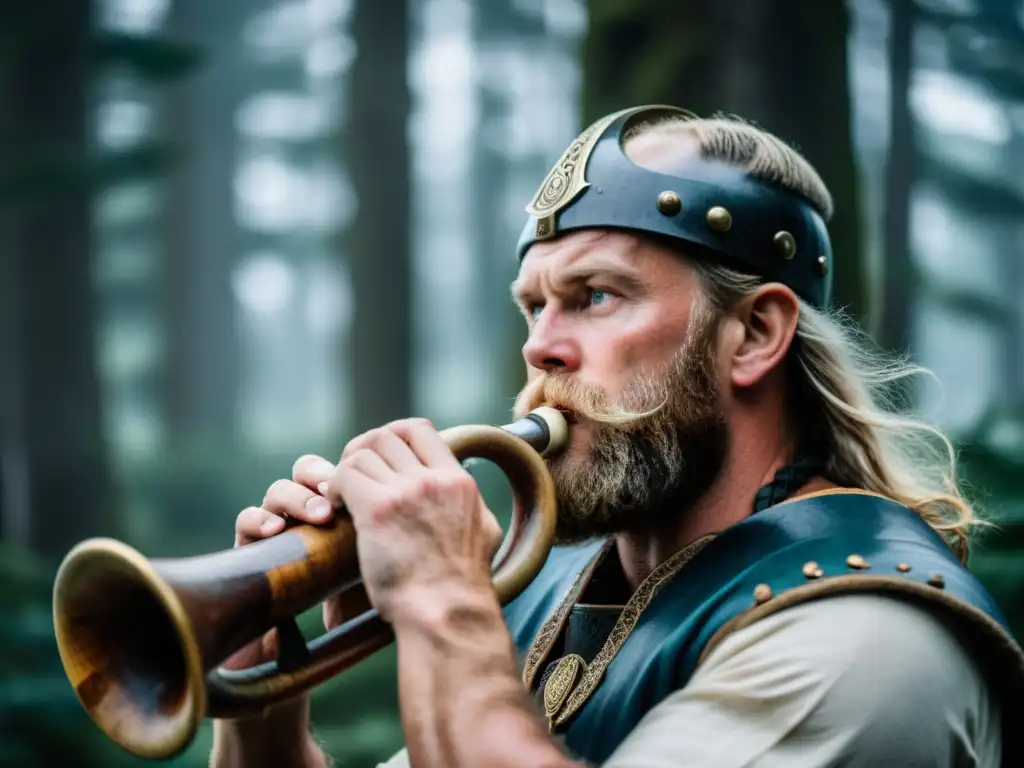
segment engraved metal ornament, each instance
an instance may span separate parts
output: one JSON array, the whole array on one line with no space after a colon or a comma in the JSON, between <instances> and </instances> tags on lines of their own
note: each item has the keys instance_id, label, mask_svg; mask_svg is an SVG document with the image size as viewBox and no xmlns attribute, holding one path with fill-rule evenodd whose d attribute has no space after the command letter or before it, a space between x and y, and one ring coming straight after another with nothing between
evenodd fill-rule
<instances>
[{"instance_id":1,"label":"engraved metal ornament","mask_svg":"<svg viewBox=\"0 0 1024 768\"><path fill-rule=\"evenodd\" d=\"M641 615L664 584L670 580L715 537L711 534L700 538L688 545L657 567L640 585L626 604L616 623L601 649L589 664L585 665L581 678L571 691L560 712L552 723L552 728L563 725L585 704L602 679L606 669L622 647L634 629ZM549 618L549 622L560 627L568 611L567 607L564 613ZM580 593L574 589L570 594L574 599ZM607 546L601 552L608 552Z\"/></svg>"},{"instance_id":2,"label":"engraved metal ornament","mask_svg":"<svg viewBox=\"0 0 1024 768\"><path fill-rule=\"evenodd\" d=\"M633 110L624 110L604 117L590 125L571 143L548 174L525 211L536 219L536 238L541 239L552 236L557 232L556 215L571 203L589 184L584 177L588 159L600 137L608 126L621 116Z\"/></svg>"},{"instance_id":3,"label":"engraved metal ornament","mask_svg":"<svg viewBox=\"0 0 1024 768\"><path fill-rule=\"evenodd\" d=\"M586 666L582 658L575 654L570 654L559 661L544 685L543 698L545 714L550 723L558 713L574 686L581 672Z\"/></svg>"}]
</instances>

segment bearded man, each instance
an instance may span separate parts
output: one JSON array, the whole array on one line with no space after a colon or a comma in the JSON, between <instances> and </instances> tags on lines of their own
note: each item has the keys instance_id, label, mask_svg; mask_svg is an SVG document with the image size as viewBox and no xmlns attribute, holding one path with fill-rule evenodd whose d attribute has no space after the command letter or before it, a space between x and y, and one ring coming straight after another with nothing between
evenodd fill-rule
<instances>
[{"instance_id":1,"label":"bearded man","mask_svg":"<svg viewBox=\"0 0 1024 768\"><path fill-rule=\"evenodd\" d=\"M852 331L829 313L832 260L826 225L832 207L828 191L808 162L778 139L740 120L704 119L670 107L636 107L601 118L573 142L537 192L518 250L522 265L512 291L526 319L528 382L515 405L517 416L545 404L570 414L569 447L549 463L559 494L558 542L537 579L503 611L490 584L490 563L500 531L470 478L427 421L400 421L353 439L336 465L316 456L298 460L292 480L274 484L261 507L242 511L235 526L239 545L282 531L283 515L317 524L344 504L354 521L366 593L396 633L402 720L407 746L388 766L567 768L584 765L624 768L867 765L920 766L1022 765L1017 729L1005 721L1024 691L1024 658L994 602L963 565L977 516L958 490L949 442L939 430L884 409L886 387L913 370L874 357ZM324 766L330 763L310 731L305 697L248 720L216 723L213 766ZM265 658L266 642L245 650L235 664ZM343 608L333 603L324 608L328 627L341 621Z\"/></svg>"}]
</instances>

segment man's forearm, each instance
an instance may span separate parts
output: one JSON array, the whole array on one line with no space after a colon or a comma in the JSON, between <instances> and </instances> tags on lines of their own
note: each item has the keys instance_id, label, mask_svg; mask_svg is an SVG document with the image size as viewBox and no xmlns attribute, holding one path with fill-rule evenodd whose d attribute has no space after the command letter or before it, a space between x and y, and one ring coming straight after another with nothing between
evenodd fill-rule
<instances>
[{"instance_id":1,"label":"man's forearm","mask_svg":"<svg viewBox=\"0 0 1024 768\"><path fill-rule=\"evenodd\" d=\"M492 594L464 593L447 596L442 604L435 593L429 600L440 607L433 610L414 608L394 620L398 648L400 701L404 731L411 764L417 768L458 768L484 766L502 768L580 768L560 751L532 710L517 674L513 650L499 605Z\"/></svg>"},{"instance_id":2,"label":"man's forearm","mask_svg":"<svg viewBox=\"0 0 1024 768\"><path fill-rule=\"evenodd\" d=\"M219 720L214 723L214 738L209 768L329 768L331 763L313 739L309 729L309 702L306 696L298 700L277 706L264 716L231 721Z\"/></svg>"}]
</instances>

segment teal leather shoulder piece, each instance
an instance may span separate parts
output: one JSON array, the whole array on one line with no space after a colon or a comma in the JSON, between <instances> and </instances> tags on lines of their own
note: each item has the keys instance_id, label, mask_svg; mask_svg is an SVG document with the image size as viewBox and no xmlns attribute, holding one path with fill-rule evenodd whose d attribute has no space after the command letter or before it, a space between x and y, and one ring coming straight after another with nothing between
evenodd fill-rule
<instances>
[{"instance_id":1,"label":"teal leather shoulder piece","mask_svg":"<svg viewBox=\"0 0 1024 768\"><path fill-rule=\"evenodd\" d=\"M758 513L718 535L684 566L680 576L663 580L644 610L629 618L636 623L624 637L614 636L565 697L563 706L551 717L554 729L576 756L596 764L603 762L649 710L674 691L683 688L706 653L724 636L765 616L795 604L854 592L885 593L923 605L945 617L978 657L986 660L990 679L1013 711L1024 695L1024 655L1009 633L1001 611L977 579L962 565L942 539L913 512L895 502L872 495L843 493L797 499ZM543 658L559 629L559 607L603 545L596 541L581 547L555 549L545 568L529 588L506 608L506 620L519 649L534 670L553 660ZM1006 756L1020 757L1018 743L1006 742ZM540 676L525 681L532 687Z\"/></svg>"}]
</instances>

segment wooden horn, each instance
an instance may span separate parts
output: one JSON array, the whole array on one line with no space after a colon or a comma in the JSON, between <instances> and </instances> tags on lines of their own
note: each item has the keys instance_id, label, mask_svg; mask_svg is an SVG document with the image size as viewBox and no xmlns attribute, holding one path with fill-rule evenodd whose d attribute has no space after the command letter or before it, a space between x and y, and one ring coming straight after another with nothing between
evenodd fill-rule
<instances>
[{"instance_id":1,"label":"wooden horn","mask_svg":"<svg viewBox=\"0 0 1024 768\"><path fill-rule=\"evenodd\" d=\"M67 676L86 712L105 735L131 754L148 759L167 759L180 753L190 744L203 717L234 718L261 712L266 707L299 694L350 667L394 640L390 628L372 608L307 644L294 621L298 614L343 591L362 591L351 518L339 513L325 526L298 525L270 539L213 554L175 559L149 559L122 542L104 538L85 540L70 551L59 568L54 587L54 619L57 645ZM507 604L531 582L546 561L553 539L557 509L554 485L543 458L567 443L567 424L559 411L545 406L504 427L482 425L459 426L440 433L459 460L475 457L493 461L509 479L515 501L512 523L494 563L493 584L501 604ZM218 667L235 652L277 626L279 633L279 658L274 662L243 670L223 670Z\"/></svg>"}]
</instances>

